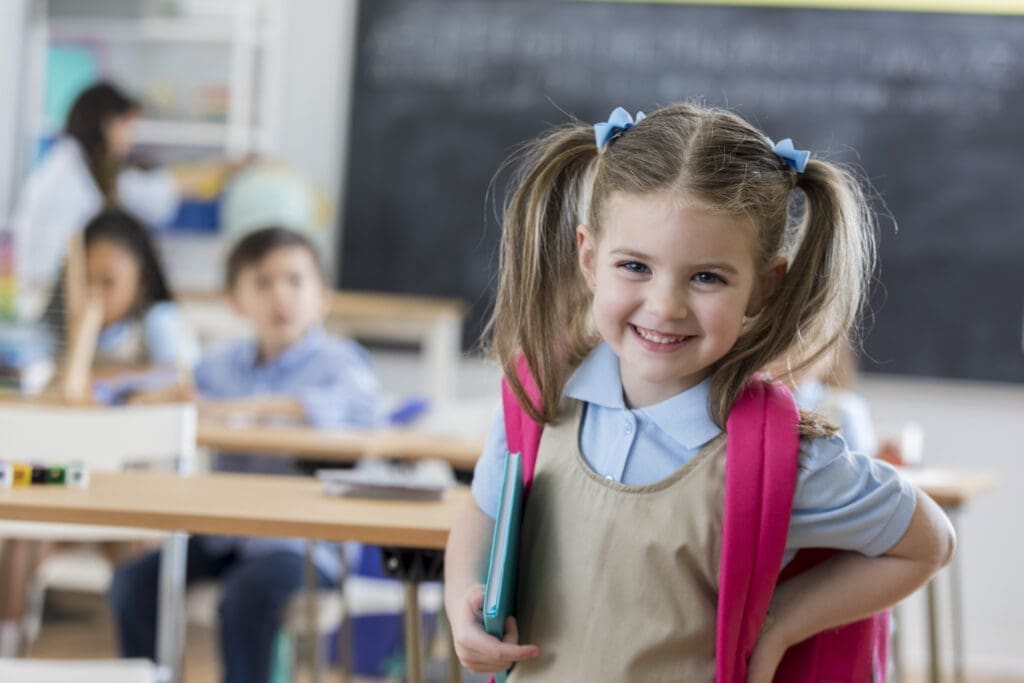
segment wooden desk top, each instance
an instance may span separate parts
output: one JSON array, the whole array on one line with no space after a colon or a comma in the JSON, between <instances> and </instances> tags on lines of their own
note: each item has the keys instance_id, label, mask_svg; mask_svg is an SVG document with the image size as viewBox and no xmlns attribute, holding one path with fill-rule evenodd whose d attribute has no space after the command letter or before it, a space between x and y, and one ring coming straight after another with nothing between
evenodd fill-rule
<instances>
[{"instance_id":1,"label":"wooden desk top","mask_svg":"<svg viewBox=\"0 0 1024 683\"><path fill-rule=\"evenodd\" d=\"M341 462L353 462L364 456L391 457L411 459L436 458L447 461L456 469L471 470L482 452L485 440L432 434L414 430L365 431L335 430L319 430L302 426L264 426L258 425L239 427L209 422L200 422L196 441L200 446L224 452L279 454L283 456L303 457Z\"/></svg>"},{"instance_id":2,"label":"wooden desk top","mask_svg":"<svg viewBox=\"0 0 1024 683\"><path fill-rule=\"evenodd\" d=\"M330 292L329 315L343 317L376 318L396 318L413 321L434 320L452 318L461 320L465 313L466 305L460 299L366 291L341 290ZM192 290L179 293L179 297L183 302L210 303L218 303L224 300L224 292Z\"/></svg>"},{"instance_id":3,"label":"wooden desk top","mask_svg":"<svg viewBox=\"0 0 1024 683\"><path fill-rule=\"evenodd\" d=\"M319 482L310 478L230 474L210 474L182 477L167 473L143 472L94 472L87 490L45 486L0 490L0 519L123 526L196 533L302 538L335 541L356 541L380 545L443 549L452 523L471 498L467 486L450 489L440 502L379 501L351 498L335 498L324 495Z\"/></svg>"},{"instance_id":4,"label":"wooden desk top","mask_svg":"<svg viewBox=\"0 0 1024 683\"><path fill-rule=\"evenodd\" d=\"M990 491L998 486L998 479L993 472L973 470L943 469L927 467L907 467L898 468L902 476L915 486L919 488L932 498L941 506L948 508L956 508L983 493Z\"/></svg>"}]
</instances>

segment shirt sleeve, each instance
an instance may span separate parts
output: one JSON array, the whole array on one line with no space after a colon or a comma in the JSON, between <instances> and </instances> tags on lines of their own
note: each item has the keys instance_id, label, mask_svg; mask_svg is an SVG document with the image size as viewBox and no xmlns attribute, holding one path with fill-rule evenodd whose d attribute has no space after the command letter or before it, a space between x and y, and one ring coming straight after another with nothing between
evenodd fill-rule
<instances>
[{"instance_id":1,"label":"shirt sleeve","mask_svg":"<svg viewBox=\"0 0 1024 683\"><path fill-rule=\"evenodd\" d=\"M187 329L176 305L171 302L160 302L150 307L143 318L143 333L148 363L159 365L178 365L184 363L192 366L198 355L198 343Z\"/></svg>"},{"instance_id":2,"label":"shirt sleeve","mask_svg":"<svg viewBox=\"0 0 1024 683\"><path fill-rule=\"evenodd\" d=\"M799 471L787 544L786 562L801 548L832 548L856 551L868 556L878 556L896 544L907 530L916 505L915 491L892 466L863 454L850 452L841 436L802 442Z\"/></svg>"},{"instance_id":3,"label":"shirt sleeve","mask_svg":"<svg viewBox=\"0 0 1024 683\"><path fill-rule=\"evenodd\" d=\"M125 208L139 217L146 223L153 226L162 226L168 224L174 217L180 202L180 194L174 176L169 170L161 169L146 171L129 167L119 173L117 181L118 195Z\"/></svg>"},{"instance_id":4,"label":"shirt sleeve","mask_svg":"<svg viewBox=\"0 0 1024 683\"><path fill-rule=\"evenodd\" d=\"M225 345L203 353L193 370L193 377L197 393L206 398L222 398L226 396L224 388L228 383L224 376L228 363L230 349Z\"/></svg>"},{"instance_id":5,"label":"shirt sleeve","mask_svg":"<svg viewBox=\"0 0 1024 683\"><path fill-rule=\"evenodd\" d=\"M493 420L486 438L483 453L476 463L471 488L472 495L480 509L492 519L496 519L502 480L504 476L505 458L507 447L503 413L500 406Z\"/></svg>"},{"instance_id":6,"label":"shirt sleeve","mask_svg":"<svg viewBox=\"0 0 1024 683\"><path fill-rule=\"evenodd\" d=\"M324 375L314 384L295 391L295 397L302 406L307 420L311 426L322 429L341 427L370 427L375 424L380 396L378 379L364 350L354 342L349 342L341 347L337 358L328 364Z\"/></svg>"}]
</instances>

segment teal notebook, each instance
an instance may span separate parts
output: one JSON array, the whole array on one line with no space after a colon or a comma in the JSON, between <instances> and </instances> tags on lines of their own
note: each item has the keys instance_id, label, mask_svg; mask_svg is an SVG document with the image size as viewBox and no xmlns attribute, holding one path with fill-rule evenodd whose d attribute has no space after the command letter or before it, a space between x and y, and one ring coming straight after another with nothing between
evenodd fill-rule
<instances>
[{"instance_id":1,"label":"teal notebook","mask_svg":"<svg viewBox=\"0 0 1024 683\"><path fill-rule=\"evenodd\" d=\"M499 639L504 636L505 620L512 614L515 604L518 561L519 532L521 523L523 499L522 465L520 453L506 453L505 467L491 547L482 611L485 630Z\"/></svg>"}]
</instances>

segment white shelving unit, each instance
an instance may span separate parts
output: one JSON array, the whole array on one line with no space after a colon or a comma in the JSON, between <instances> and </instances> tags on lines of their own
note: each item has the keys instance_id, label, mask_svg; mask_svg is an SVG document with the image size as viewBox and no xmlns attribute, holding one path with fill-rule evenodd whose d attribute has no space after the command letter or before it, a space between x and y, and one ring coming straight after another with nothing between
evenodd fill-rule
<instances>
[{"instance_id":1,"label":"white shelving unit","mask_svg":"<svg viewBox=\"0 0 1024 683\"><path fill-rule=\"evenodd\" d=\"M0 222L8 216L35 157L42 137L58 132L60 123L45 124L47 48L61 41L79 41L87 48L101 47L102 72L148 104L166 102L147 90L147 85L161 80L186 86L221 84L218 117L191 105L189 95L175 97L177 107L150 106L136 133L145 154L160 163L226 156L257 154L286 163L324 191L336 205L341 203L348 129L348 100L353 74L357 0L11 0L0 0L0 33L8 37L0 47L0 83L16 96L0 99L0 121L10 122L9 144L0 146ZM172 232L160 238L175 287L189 289L219 287L225 242L207 233ZM322 255L332 273L337 231L326 236Z\"/></svg>"},{"instance_id":2,"label":"white shelving unit","mask_svg":"<svg viewBox=\"0 0 1024 683\"><path fill-rule=\"evenodd\" d=\"M91 46L108 58L104 75L121 84L145 101L152 78L173 86L175 78L181 86L178 94L199 83L222 83L226 88L227 106L223 120L184 115L143 119L138 131L138 144L153 148L188 148L213 156L276 155L280 139L279 120L274 104L282 89L282 61L286 14L284 0L179 0L175 2L140 2L136 0L80 0L74 3L37 0L46 9L35 12L44 47L54 45ZM50 135L58 122L43 121L41 104L35 112L33 135ZM177 74L170 63L178 59L195 59L200 50L204 56L221 51L224 57L185 64ZM125 62L124 55L134 53L144 58Z\"/></svg>"},{"instance_id":3,"label":"white shelving unit","mask_svg":"<svg viewBox=\"0 0 1024 683\"><path fill-rule=\"evenodd\" d=\"M283 65L288 15L286 0L30 0L29 40L31 100L23 111L26 158L31 159L38 141L58 133L63 122L44 119L46 61L50 46L83 47L96 54L102 76L115 82L144 103L144 115L136 128L136 144L158 163L209 158L240 158L252 155L273 158L281 157L281 101L284 89ZM178 289L219 288L222 261L226 246L218 233L173 231L161 234L158 239L172 281ZM205 87L223 93L214 112L203 110L197 94Z\"/></svg>"}]
</instances>

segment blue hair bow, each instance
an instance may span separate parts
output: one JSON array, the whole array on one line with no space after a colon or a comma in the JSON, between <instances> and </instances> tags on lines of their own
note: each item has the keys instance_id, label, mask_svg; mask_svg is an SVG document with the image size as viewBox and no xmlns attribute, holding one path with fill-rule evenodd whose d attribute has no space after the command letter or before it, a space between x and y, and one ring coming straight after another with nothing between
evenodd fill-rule
<instances>
[{"instance_id":1,"label":"blue hair bow","mask_svg":"<svg viewBox=\"0 0 1024 683\"><path fill-rule=\"evenodd\" d=\"M594 123L595 140L598 148L602 147L612 139L635 125L645 118L644 112L637 112L636 119L633 118L628 111L621 107L617 107L610 115L607 122Z\"/></svg>"},{"instance_id":2,"label":"blue hair bow","mask_svg":"<svg viewBox=\"0 0 1024 683\"><path fill-rule=\"evenodd\" d=\"M791 138L787 138L773 144L773 150L775 154L782 158L784 162L799 173L804 173L811 153L807 150L798 150L794 148Z\"/></svg>"}]
</instances>

